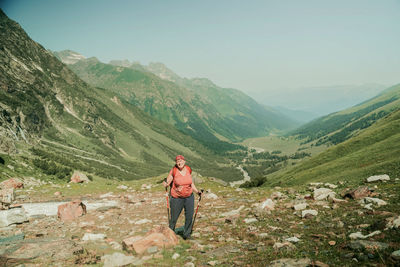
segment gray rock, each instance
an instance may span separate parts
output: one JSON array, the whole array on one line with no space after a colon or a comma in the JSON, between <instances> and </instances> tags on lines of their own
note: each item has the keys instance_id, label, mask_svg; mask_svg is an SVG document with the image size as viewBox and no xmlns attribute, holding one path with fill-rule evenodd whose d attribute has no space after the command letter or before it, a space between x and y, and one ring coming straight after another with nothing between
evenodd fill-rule
<instances>
[{"instance_id":1,"label":"gray rock","mask_svg":"<svg viewBox=\"0 0 400 267\"><path fill-rule=\"evenodd\" d=\"M112 267L123 266L131 264L136 265L141 265L142 263L142 261L141 260L136 258L133 256L127 256L122 253L116 252L112 254L105 255L101 257L102 261L104 261L104 267Z\"/></svg>"},{"instance_id":2,"label":"gray rock","mask_svg":"<svg viewBox=\"0 0 400 267\"><path fill-rule=\"evenodd\" d=\"M350 248L354 250L362 250L368 248L373 248L379 250L383 250L389 247L390 246L386 243L374 241L361 240L357 240L355 241L351 241L349 245Z\"/></svg>"},{"instance_id":3,"label":"gray rock","mask_svg":"<svg viewBox=\"0 0 400 267\"><path fill-rule=\"evenodd\" d=\"M332 189L324 188L317 188L319 189L315 189L313 195L314 193L314 199L317 200L325 200L329 198L335 198L336 193L331 190Z\"/></svg>"},{"instance_id":4,"label":"gray rock","mask_svg":"<svg viewBox=\"0 0 400 267\"><path fill-rule=\"evenodd\" d=\"M303 210L302 213L302 218L306 217L307 216L314 216L318 215L318 211L314 210Z\"/></svg>"},{"instance_id":5,"label":"gray rock","mask_svg":"<svg viewBox=\"0 0 400 267\"><path fill-rule=\"evenodd\" d=\"M395 251L391 253L391 257L397 261L400 261L400 250L396 250L398 251Z\"/></svg>"},{"instance_id":6,"label":"gray rock","mask_svg":"<svg viewBox=\"0 0 400 267\"><path fill-rule=\"evenodd\" d=\"M28 221L24 208L20 207L22 208L16 208L8 210L4 210L0 211L0 227L4 227L8 226L12 224L21 223Z\"/></svg>"},{"instance_id":7,"label":"gray rock","mask_svg":"<svg viewBox=\"0 0 400 267\"><path fill-rule=\"evenodd\" d=\"M296 211L303 210L307 208L307 203L302 203L298 204L293 206L295 207L293 207Z\"/></svg>"},{"instance_id":8,"label":"gray rock","mask_svg":"<svg viewBox=\"0 0 400 267\"><path fill-rule=\"evenodd\" d=\"M270 264L266 266L268 267L306 267L311 265L312 263L310 259L306 258L300 259L295 259L286 258L282 259L271 261Z\"/></svg>"},{"instance_id":9,"label":"gray rock","mask_svg":"<svg viewBox=\"0 0 400 267\"><path fill-rule=\"evenodd\" d=\"M389 181L390 179L390 177L388 175L384 174L385 175L381 175L371 176L367 178L367 182L385 181Z\"/></svg>"},{"instance_id":10,"label":"gray rock","mask_svg":"<svg viewBox=\"0 0 400 267\"><path fill-rule=\"evenodd\" d=\"M105 234L99 234L85 233L82 239L82 241L96 241L103 240L107 237L106 236Z\"/></svg>"}]
</instances>

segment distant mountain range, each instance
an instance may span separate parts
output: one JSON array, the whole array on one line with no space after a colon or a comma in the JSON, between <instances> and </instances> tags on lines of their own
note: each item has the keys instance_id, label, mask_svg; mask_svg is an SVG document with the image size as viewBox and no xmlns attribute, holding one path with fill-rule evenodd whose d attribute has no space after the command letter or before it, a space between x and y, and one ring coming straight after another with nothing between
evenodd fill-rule
<instances>
[{"instance_id":1,"label":"distant mountain range","mask_svg":"<svg viewBox=\"0 0 400 267\"><path fill-rule=\"evenodd\" d=\"M279 91L272 91L260 93L256 92L249 94L260 102L267 105L284 107L285 109L302 111L310 114L310 116L305 117L306 121L348 108L373 97L389 86L380 84L374 84L353 85L345 85L329 86L283 89Z\"/></svg>"},{"instance_id":2,"label":"distant mountain range","mask_svg":"<svg viewBox=\"0 0 400 267\"><path fill-rule=\"evenodd\" d=\"M112 61L108 64L103 63L95 58L81 59L73 64L68 65L78 76L93 86L100 87L110 90L122 98L158 119L173 125L183 132L189 134L204 145L212 149L224 150L233 146L229 143L220 141L240 141L246 138L266 135L272 132L284 131L299 125L295 121L271 108L266 108L238 90L218 87L207 79L202 78L190 79L181 78L161 63L152 63L146 66L126 61ZM61 51L65 58L70 59L65 51ZM74 56L77 52L72 52Z\"/></svg>"},{"instance_id":3,"label":"distant mountain range","mask_svg":"<svg viewBox=\"0 0 400 267\"><path fill-rule=\"evenodd\" d=\"M353 107L342 111L333 113L314 120L289 133L295 135L309 142L316 141L316 145L323 144L337 144L342 142L357 134L361 130L367 128L380 119L392 113L400 108L400 85L395 85L395 86L388 88L376 96Z\"/></svg>"}]
</instances>

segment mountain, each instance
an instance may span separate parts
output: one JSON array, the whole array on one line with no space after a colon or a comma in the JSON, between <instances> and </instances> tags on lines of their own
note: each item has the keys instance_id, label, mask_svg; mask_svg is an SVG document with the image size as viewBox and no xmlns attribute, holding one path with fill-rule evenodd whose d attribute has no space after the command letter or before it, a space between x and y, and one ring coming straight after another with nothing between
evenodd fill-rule
<instances>
[{"instance_id":1,"label":"mountain","mask_svg":"<svg viewBox=\"0 0 400 267\"><path fill-rule=\"evenodd\" d=\"M64 50L59 52L55 51L51 51L59 60L66 64L73 64L81 60L86 58L82 55L76 52L69 50Z\"/></svg>"},{"instance_id":2,"label":"mountain","mask_svg":"<svg viewBox=\"0 0 400 267\"><path fill-rule=\"evenodd\" d=\"M295 110L280 106L274 106L273 108L279 112L292 119L299 122L299 123L303 124L319 117L318 114L300 110Z\"/></svg>"},{"instance_id":3,"label":"mountain","mask_svg":"<svg viewBox=\"0 0 400 267\"><path fill-rule=\"evenodd\" d=\"M400 109L400 84L388 88L378 95L351 108L338 112L327 115L312 121L291 132L290 135L295 135L307 142L315 141L316 145L323 144L337 144L342 142L357 134L361 130L369 127L380 119L399 109Z\"/></svg>"},{"instance_id":4,"label":"mountain","mask_svg":"<svg viewBox=\"0 0 400 267\"><path fill-rule=\"evenodd\" d=\"M180 77L161 63L150 63L147 69L163 79L171 81L192 91L198 94L209 101L215 106L219 113L226 117L239 123L238 127L242 127L242 130L246 128L249 132L245 134L248 137L260 136L256 129L266 128L274 130L283 131L296 127L300 124L273 108L261 105L253 99L239 90L231 88L222 88L216 85L211 81L205 78L195 78L189 79ZM239 117L242 114L251 115L247 119Z\"/></svg>"},{"instance_id":5,"label":"mountain","mask_svg":"<svg viewBox=\"0 0 400 267\"><path fill-rule=\"evenodd\" d=\"M288 129L294 122L279 113L265 108L249 97L237 90L220 88L206 79L183 79L159 64L150 64L146 71L142 69L135 63L128 67L125 61L117 66L100 62L92 58L85 60L81 60L69 66L78 76L93 86L105 88L112 91L122 98L133 104L154 117L158 119L173 125L183 132L190 135L207 147L219 152L238 148L230 143L220 141L238 141L250 137L265 135L273 131L280 131ZM114 64L119 61L113 61Z\"/></svg>"},{"instance_id":6,"label":"mountain","mask_svg":"<svg viewBox=\"0 0 400 267\"><path fill-rule=\"evenodd\" d=\"M300 110L321 116L352 107L357 104L373 97L378 94L387 87L386 85L370 83L372 84L350 85L322 86L318 87L290 88L275 91L271 90L264 92L253 92L249 95L266 105L277 106L282 106L289 109L296 110Z\"/></svg>"},{"instance_id":7,"label":"mountain","mask_svg":"<svg viewBox=\"0 0 400 267\"><path fill-rule=\"evenodd\" d=\"M228 159L214 154L191 137L160 121L153 118L113 92L92 86L83 81L53 55L39 44L30 39L18 23L11 20L0 10L0 132L2 137L0 141L1 168L3 175L39 176L46 175L54 179L67 177L74 168L92 175L116 179L135 179L159 175L169 170L175 154L184 154L193 168L205 175L234 180L242 177L238 170L222 166L229 163ZM93 58L87 62L98 61ZM2 166L13 166L8 169Z\"/></svg>"},{"instance_id":8,"label":"mountain","mask_svg":"<svg viewBox=\"0 0 400 267\"><path fill-rule=\"evenodd\" d=\"M267 185L272 186L279 184L282 185L299 185L317 181L320 182L333 182L344 181L355 184L359 183L367 177L374 175L387 174L392 178L400 177L400 110L397 109L379 120L371 126L360 131L358 135L349 139L338 145L332 147L318 155L302 163L287 171L267 177ZM393 91L396 87L388 91Z\"/></svg>"}]
</instances>

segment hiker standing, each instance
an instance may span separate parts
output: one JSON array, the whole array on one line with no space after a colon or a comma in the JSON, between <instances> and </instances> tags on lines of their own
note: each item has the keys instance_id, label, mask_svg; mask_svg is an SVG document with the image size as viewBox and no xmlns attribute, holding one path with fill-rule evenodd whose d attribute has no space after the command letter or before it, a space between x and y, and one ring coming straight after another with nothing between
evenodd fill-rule
<instances>
[{"instance_id":1,"label":"hiker standing","mask_svg":"<svg viewBox=\"0 0 400 267\"><path fill-rule=\"evenodd\" d=\"M171 218L169 222L169 228L174 230L179 216L183 208L185 212L185 221L183 237L185 239L189 238L191 234L192 219L194 211L194 200L193 191L200 195L201 193L196 187L193 182L191 174L191 168L185 164L185 159L181 154L175 157L176 164L170 171L166 181L163 182L164 187L167 187L171 185L170 195L170 204Z\"/></svg>"}]
</instances>

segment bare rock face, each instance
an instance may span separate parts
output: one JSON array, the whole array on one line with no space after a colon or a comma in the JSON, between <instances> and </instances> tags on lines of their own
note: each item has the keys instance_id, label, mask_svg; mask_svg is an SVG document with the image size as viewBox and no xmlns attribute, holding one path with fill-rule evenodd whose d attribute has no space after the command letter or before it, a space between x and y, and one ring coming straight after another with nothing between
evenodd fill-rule
<instances>
[{"instance_id":1,"label":"bare rock face","mask_svg":"<svg viewBox=\"0 0 400 267\"><path fill-rule=\"evenodd\" d=\"M86 214L86 206L79 200L74 200L74 201L67 203L58 206L58 210L57 214L59 218L63 221L71 221L77 218Z\"/></svg>"},{"instance_id":2,"label":"bare rock face","mask_svg":"<svg viewBox=\"0 0 400 267\"><path fill-rule=\"evenodd\" d=\"M151 230L142 238L138 239L137 237L133 237L123 240L123 245L124 249L129 250L134 250L138 254L143 254L151 247L165 248L176 246L179 242L178 238L175 233L171 229L166 226L157 226Z\"/></svg>"},{"instance_id":3,"label":"bare rock face","mask_svg":"<svg viewBox=\"0 0 400 267\"><path fill-rule=\"evenodd\" d=\"M12 188L16 189L19 188L23 188L24 185L23 184L19 179L15 178L11 178L9 179L4 181L0 183L0 188L5 189Z\"/></svg>"},{"instance_id":4,"label":"bare rock face","mask_svg":"<svg viewBox=\"0 0 400 267\"><path fill-rule=\"evenodd\" d=\"M78 171L74 171L73 175L71 177L70 182L73 183L81 183L85 182L85 183L90 181L86 175Z\"/></svg>"}]
</instances>

